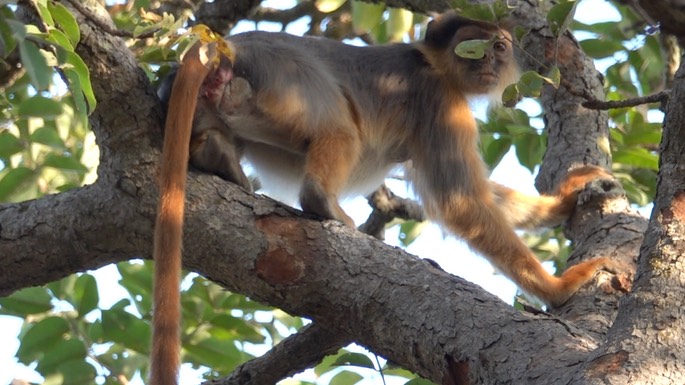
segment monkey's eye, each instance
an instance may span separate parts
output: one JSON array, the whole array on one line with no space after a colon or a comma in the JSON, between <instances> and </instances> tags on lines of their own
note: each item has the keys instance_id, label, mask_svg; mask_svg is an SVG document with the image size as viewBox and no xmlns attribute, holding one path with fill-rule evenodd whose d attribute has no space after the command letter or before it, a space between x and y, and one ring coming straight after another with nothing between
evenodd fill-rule
<instances>
[{"instance_id":1,"label":"monkey's eye","mask_svg":"<svg viewBox=\"0 0 685 385\"><path fill-rule=\"evenodd\" d=\"M507 47L505 43L501 41L496 41L493 46L495 50L502 52L506 51Z\"/></svg>"}]
</instances>

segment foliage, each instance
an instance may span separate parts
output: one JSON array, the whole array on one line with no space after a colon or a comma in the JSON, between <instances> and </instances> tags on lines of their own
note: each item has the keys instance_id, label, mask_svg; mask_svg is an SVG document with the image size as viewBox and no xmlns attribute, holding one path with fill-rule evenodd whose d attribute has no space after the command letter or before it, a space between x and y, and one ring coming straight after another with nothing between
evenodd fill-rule
<instances>
[{"instance_id":1,"label":"foliage","mask_svg":"<svg viewBox=\"0 0 685 385\"><path fill-rule=\"evenodd\" d=\"M19 52L23 73L9 84L0 85L0 202L20 201L76 187L93 181L98 154L87 126L87 115L97 106L86 66L74 50L81 36L74 18L58 1L37 0L43 24L40 29L19 23L7 1L0 6L0 65L14 52ZM0 313L24 319L17 358L24 365L31 365L51 384L121 383L121 379L146 378L150 326L151 272L148 263L132 262L117 265L124 297L112 305L102 305L103 282L89 273L75 275L43 287L26 289L0 300ZM208 379L226 375L235 367L302 326L306 321L261 305L242 296L228 292L198 276L187 275L183 292L183 360ZM639 19L628 8L616 5L622 20L587 25L573 20L576 1L562 1L551 9L548 20L556 37L568 31L579 33L581 48L604 68L607 99L616 100L649 94L662 89L664 63L659 36L636 28ZM658 106L643 106L610 110L613 168L634 203L644 206L653 200L658 160L656 150L661 138L660 123L654 121ZM152 0L132 0L126 5L108 6L117 27L138 37L155 32L154 38L129 38L129 45L153 81L160 65L176 60L178 29L184 25L188 11L173 15L151 13ZM539 117L520 109L491 109L482 123L481 146L486 163L495 168L509 151L514 151L521 165L533 173L541 162L547 139ZM353 0L316 0L317 10L331 14L348 8L355 33L373 42L410 41L425 32L426 18L404 10ZM372 361L367 354L344 350L314 368L314 376L334 385L358 384L363 378L395 375L409 380L413 374ZM529 72L503 96L505 103L538 96L543 86L560 87L561 76L554 66L543 74ZM566 257L565 240L559 232L548 232L529 238L529 244L540 256L562 264ZM453 0L452 5L468 16L495 22L509 11L506 1L496 1L490 6L476 6L465 0ZM404 223L400 235L404 244L410 244L420 233L420 224ZM407 384L426 384L425 380L413 379Z\"/></svg>"},{"instance_id":2,"label":"foliage","mask_svg":"<svg viewBox=\"0 0 685 385\"><path fill-rule=\"evenodd\" d=\"M40 31L34 26L26 26L15 19L11 8L7 5L0 7L0 43L2 59L6 59L15 49L19 52L23 75L11 84L3 86L0 96L0 187L0 201L18 201L35 198L48 192L65 190L79 186L87 181L88 167L93 165L93 158L87 156L87 115L96 105L87 67L73 49L80 39L80 32L73 16L59 3L38 1L37 5L44 23L44 31Z\"/></svg>"},{"instance_id":3,"label":"foliage","mask_svg":"<svg viewBox=\"0 0 685 385\"><path fill-rule=\"evenodd\" d=\"M580 41L581 48L591 57L597 59L602 66L607 67L603 71L605 78L606 100L619 100L648 95L662 90L665 86L664 80L666 64L659 36L653 31L640 27L640 19L631 9L621 6L615 6L622 19L616 22L606 22L589 25L578 22L572 23L572 28L586 37ZM658 168L658 155L657 151L661 138L661 122L652 116L662 117L658 105L650 105L610 110L609 115L612 128L610 135L614 174L620 178L630 200L640 206L648 205L652 200L655 192L656 172Z\"/></svg>"}]
</instances>

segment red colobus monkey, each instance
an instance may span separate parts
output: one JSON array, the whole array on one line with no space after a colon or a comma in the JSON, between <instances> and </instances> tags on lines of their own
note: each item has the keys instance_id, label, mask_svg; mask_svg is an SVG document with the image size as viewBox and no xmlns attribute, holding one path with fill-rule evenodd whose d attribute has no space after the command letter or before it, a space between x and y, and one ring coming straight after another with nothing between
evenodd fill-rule
<instances>
[{"instance_id":1,"label":"red colobus monkey","mask_svg":"<svg viewBox=\"0 0 685 385\"><path fill-rule=\"evenodd\" d=\"M464 240L524 290L553 306L561 305L600 269L611 263L604 257L573 265L558 278L546 272L538 260L513 231L515 227L556 226L566 219L575 207L577 191L592 179L609 176L597 167L574 169L553 195L528 196L489 181L487 169L478 151L478 127L466 101L471 95L500 94L507 85L515 81L518 71L512 52L511 34L495 25L448 13L430 22L423 41L417 43L356 47L325 39L292 36L284 33L249 32L227 38L236 56L212 66L196 52L183 61L171 89L169 81L159 94L169 102L163 154L160 212L155 237L156 286L151 381L152 385L176 385L179 355L179 283L184 183L188 158L194 166L250 189L250 185L240 165L240 158L247 157L265 184L293 187L298 193L302 210L353 225L352 220L337 203L342 195L366 194L378 187L390 169L410 159L413 165L412 182L430 216ZM454 54L457 44L474 39L492 41L481 59L465 59Z\"/></svg>"}]
</instances>

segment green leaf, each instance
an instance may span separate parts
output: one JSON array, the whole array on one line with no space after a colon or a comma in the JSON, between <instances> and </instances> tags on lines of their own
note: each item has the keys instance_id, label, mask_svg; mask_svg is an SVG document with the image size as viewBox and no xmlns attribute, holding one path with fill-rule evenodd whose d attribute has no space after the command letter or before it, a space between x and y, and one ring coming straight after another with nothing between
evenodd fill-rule
<instances>
[{"instance_id":1,"label":"green leaf","mask_svg":"<svg viewBox=\"0 0 685 385\"><path fill-rule=\"evenodd\" d=\"M337 359L330 365L335 366L353 366L357 367L374 369L375 371L375 366L371 360L367 355L360 353L346 353L337 357Z\"/></svg>"},{"instance_id":2,"label":"green leaf","mask_svg":"<svg viewBox=\"0 0 685 385\"><path fill-rule=\"evenodd\" d=\"M57 344L69 330L69 324L65 319L53 316L44 319L32 326L21 339L19 348L16 355L21 363L28 364L38 359L47 347Z\"/></svg>"},{"instance_id":3,"label":"green leaf","mask_svg":"<svg viewBox=\"0 0 685 385\"><path fill-rule=\"evenodd\" d=\"M423 231L429 222L425 221L421 222L413 221L408 221L400 225L400 229L399 238L403 246L407 246L414 242Z\"/></svg>"},{"instance_id":4,"label":"green leaf","mask_svg":"<svg viewBox=\"0 0 685 385\"><path fill-rule=\"evenodd\" d=\"M576 1L571 0L553 6L548 13L547 20L553 33L557 36L559 36L565 32L573 19L573 14L575 13L575 9L577 5Z\"/></svg>"},{"instance_id":5,"label":"green leaf","mask_svg":"<svg viewBox=\"0 0 685 385\"><path fill-rule=\"evenodd\" d=\"M522 40L526 34L530 32L530 30L521 26L516 26L513 33L516 39L516 41L522 41Z\"/></svg>"},{"instance_id":6,"label":"green leaf","mask_svg":"<svg viewBox=\"0 0 685 385\"><path fill-rule=\"evenodd\" d=\"M558 89L560 85L561 81L561 75L559 67L555 65L548 71L547 76L542 78L545 80L549 83L556 89Z\"/></svg>"},{"instance_id":7,"label":"green leaf","mask_svg":"<svg viewBox=\"0 0 685 385\"><path fill-rule=\"evenodd\" d=\"M78 276L74 274L48 284L46 286L50 291L55 298L73 303L73 296L75 283L78 277Z\"/></svg>"},{"instance_id":8,"label":"green leaf","mask_svg":"<svg viewBox=\"0 0 685 385\"><path fill-rule=\"evenodd\" d=\"M68 85L71 91L71 96L73 97L74 103L75 108L79 113L87 115L90 111L84 93L82 92L82 88L81 79L77 72L72 68L68 68L63 70L63 72L69 81Z\"/></svg>"},{"instance_id":9,"label":"green leaf","mask_svg":"<svg viewBox=\"0 0 685 385\"><path fill-rule=\"evenodd\" d=\"M61 170L68 171L72 171L76 172L80 174L85 174L89 170L74 157L65 155L60 155L53 153L51 153L46 156L42 166L55 168Z\"/></svg>"},{"instance_id":10,"label":"green leaf","mask_svg":"<svg viewBox=\"0 0 685 385\"><path fill-rule=\"evenodd\" d=\"M183 347L188 353L187 357L191 360L210 367L214 370L218 370L222 369L229 371L241 362L247 355L241 352L236 348L234 339L225 339L212 337L198 333L192 336L191 338L184 342Z\"/></svg>"},{"instance_id":11,"label":"green leaf","mask_svg":"<svg viewBox=\"0 0 685 385\"><path fill-rule=\"evenodd\" d=\"M11 32L13 37L18 41L25 40L27 33L27 29L26 25L18 21L13 18L6 20L7 25Z\"/></svg>"},{"instance_id":12,"label":"green leaf","mask_svg":"<svg viewBox=\"0 0 685 385\"><path fill-rule=\"evenodd\" d=\"M630 146L642 146L650 144L657 145L661 142L661 123L652 123L641 121L635 118L630 119L630 123L626 125L625 130L621 138L622 145ZM638 112L635 116L641 116Z\"/></svg>"},{"instance_id":13,"label":"green leaf","mask_svg":"<svg viewBox=\"0 0 685 385\"><path fill-rule=\"evenodd\" d=\"M646 194L643 186L638 185L632 180L627 181L622 179L621 182L629 202L642 206L652 203L653 195Z\"/></svg>"},{"instance_id":14,"label":"green leaf","mask_svg":"<svg viewBox=\"0 0 685 385\"><path fill-rule=\"evenodd\" d=\"M49 26L54 26L54 21L47 7L47 1L35 1L34 3L41 19Z\"/></svg>"},{"instance_id":15,"label":"green leaf","mask_svg":"<svg viewBox=\"0 0 685 385\"><path fill-rule=\"evenodd\" d=\"M512 144L511 137L508 135L495 139L490 135L483 135L481 138L483 149L483 156L484 160L489 167L493 168L500 163L500 162L509 150Z\"/></svg>"},{"instance_id":16,"label":"green leaf","mask_svg":"<svg viewBox=\"0 0 685 385\"><path fill-rule=\"evenodd\" d=\"M153 267L152 263L127 262L117 263L117 268L122 278L119 280L119 284L129 292L131 297L135 299L134 303L138 311L145 316L150 314L152 307L152 289L153 285L152 278Z\"/></svg>"},{"instance_id":17,"label":"green leaf","mask_svg":"<svg viewBox=\"0 0 685 385\"><path fill-rule=\"evenodd\" d=\"M97 373L94 367L89 363L80 359L78 360L72 360L65 362L59 366L58 370L63 379L62 385L73 385L94 384Z\"/></svg>"},{"instance_id":18,"label":"green leaf","mask_svg":"<svg viewBox=\"0 0 685 385\"><path fill-rule=\"evenodd\" d=\"M496 20L500 20L506 17L510 14L511 10L513 7L508 4L508 1L502 0L496 0L491 6L493 12Z\"/></svg>"},{"instance_id":19,"label":"green leaf","mask_svg":"<svg viewBox=\"0 0 685 385\"><path fill-rule=\"evenodd\" d=\"M32 185L37 175L34 170L24 167L18 167L11 170L0 180L0 201L9 201L11 196L29 185Z\"/></svg>"},{"instance_id":20,"label":"green leaf","mask_svg":"<svg viewBox=\"0 0 685 385\"><path fill-rule=\"evenodd\" d=\"M481 59L485 56L485 52L490 48L493 43L493 40L483 40L476 39L472 40L467 40L460 43L455 47L454 51L457 56L468 59Z\"/></svg>"},{"instance_id":21,"label":"green leaf","mask_svg":"<svg viewBox=\"0 0 685 385\"><path fill-rule=\"evenodd\" d=\"M351 4L352 6L352 18L354 29L356 33L366 33L370 31L375 27L381 24L383 15L385 8L385 4L374 4L353 0Z\"/></svg>"},{"instance_id":22,"label":"green leaf","mask_svg":"<svg viewBox=\"0 0 685 385\"><path fill-rule=\"evenodd\" d=\"M5 159L23 150L24 147L21 140L8 131L2 131L0 134L0 157Z\"/></svg>"},{"instance_id":23,"label":"green leaf","mask_svg":"<svg viewBox=\"0 0 685 385\"><path fill-rule=\"evenodd\" d=\"M473 3L469 0L452 0L451 2L452 8L456 10L460 15L473 19L487 21L496 21L496 17L494 9L488 4L483 4Z\"/></svg>"},{"instance_id":24,"label":"green leaf","mask_svg":"<svg viewBox=\"0 0 685 385\"><path fill-rule=\"evenodd\" d=\"M588 55L593 58L597 59L611 57L617 52L621 51L625 51L627 49L619 42L614 40L602 39L587 39L579 42L581 49Z\"/></svg>"},{"instance_id":25,"label":"green leaf","mask_svg":"<svg viewBox=\"0 0 685 385\"><path fill-rule=\"evenodd\" d=\"M58 56L64 54L63 69L69 81L69 85L73 95L78 100L84 96L87 103L85 107L77 102L77 108L80 112L88 114L94 110L97 104L96 100L90 79L90 73L84 61L76 53L67 51L62 49L58 49Z\"/></svg>"},{"instance_id":26,"label":"green leaf","mask_svg":"<svg viewBox=\"0 0 685 385\"><path fill-rule=\"evenodd\" d=\"M522 74L517 86L517 87L521 94L526 97L539 97L541 93L544 80L541 75L534 71L528 71Z\"/></svg>"},{"instance_id":27,"label":"green leaf","mask_svg":"<svg viewBox=\"0 0 685 385\"><path fill-rule=\"evenodd\" d=\"M614 151L613 155L613 159L615 163L645 168L652 170L658 170L658 156L643 148L619 148Z\"/></svg>"},{"instance_id":28,"label":"green leaf","mask_svg":"<svg viewBox=\"0 0 685 385\"><path fill-rule=\"evenodd\" d=\"M657 175L656 171L642 168L638 168L630 171L630 174L634 182L635 187L640 190L641 194L640 199L635 199L634 202L642 206L646 206L647 204L651 203L656 192L656 185Z\"/></svg>"},{"instance_id":29,"label":"green leaf","mask_svg":"<svg viewBox=\"0 0 685 385\"><path fill-rule=\"evenodd\" d=\"M60 137L56 129L49 127L41 127L32 133L30 137L31 142L36 143L42 144L48 146L58 149L66 149L64 142Z\"/></svg>"},{"instance_id":30,"label":"green leaf","mask_svg":"<svg viewBox=\"0 0 685 385\"><path fill-rule=\"evenodd\" d=\"M388 19L386 25L387 36L390 41L401 41L404 36L409 32L413 25L413 13L405 9L397 8L392 8L388 7Z\"/></svg>"},{"instance_id":31,"label":"green leaf","mask_svg":"<svg viewBox=\"0 0 685 385\"><path fill-rule=\"evenodd\" d=\"M522 96L520 94L518 90L517 84L511 84L507 86L502 94L502 104L506 107L514 107L518 103Z\"/></svg>"},{"instance_id":32,"label":"green leaf","mask_svg":"<svg viewBox=\"0 0 685 385\"><path fill-rule=\"evenodd\" d=\"M62 104L52 99L40 95L36 95L27 99L20 104L18 108L18 115L23 118L36 117L51 120L53 120L63 112Z\"/></svg>"},{"instance_id":33,"label":"green leaf","mask_svg":"<svg viewBox=\"0 0 685 385\"><path fill-rule=\"evenodd\" d=\"M231 316L229 314L223 313L216 316L211 319L211 324L230 333L225 333L225 337L227 337L239 339L244 342L249 342L257 344L264 342L266 337L260 333L260 331L254 326L242 319Z\"/></svg>"},{"instance_id":34,"label":"green leaf","mask_svg":"<svg viewBox=\"0 0 685 385\"><path fill-rule=\"evenodd\" d=\"M88 313L97 308L99 301L99 296L97 284L94 277L89 274L81 274L76 281L74 289L75 289L74 294L76 308L80 317L84 317Z\"/></svg>"},{"instance_id":35,"label":"green leaf","mask_svg":"<svg viewBox=\"0 0 685 385\"><path fill-rule=\"evenodd\" d=\"M509 125L506 127L512 131L512 138L515 146L517 157L521 165L527 168L529 171L534 172L536 166L540 164L545 150L545 144L542 136L537 134L530 126L521 126Z\"/></svg>"},{"instance_id":36,"label":"green leaf","mask_svg":"<svg viewBox=\"0 0 685 385\"><path fill-rule=\"evenodd\" d=\"M51 82L53 72L51 67L47 65L47 60L41 53L37 46L32 42L25 40L21 40L19 43L19 50L20 52L22 65L31 79L33 85L39 90L44 90L48 88Z\"/></svg>"},{"instance_id":37,"label":"green leaf","mask_svg":"<svg viewBox=\"0 0 685 385\"><path fill-rule=\"evenodd\" d=\"M69 38L72 47L77 45L80 40L80 31L78 23L75 18L61 3L55 2L48 2L48 8L55 21L60 28Z\"/></svg>"},{"instance_id":38,"label":"green leaf","mask_svg":"<svg viewBox=\"0 0 685 385\"><path fill-rule=\"evenodd\" d=\"M664 65L663 56L660 50L660 44L655 36L649 36L645 38L645 44L637 50L633 50L628 53L629 62L633 66L635 71L638 75L638 80L643 94L649 94L657 91L663 87L663 73Z\"/></svg>"},{"instance_id":39,"label":"green leaf","mask_svg":"<svg viewBox=\"0 0 685 385\"><path fill-rule=\"evenodd\" d=\"M363 379L364 377L357 373L351 372L352 371L343 370L335 375L330 381L328 385L352 385L357 383Z\"/></svg>"},{"instance_id":40,"label":"green leaf","mask_svg":"<svg viewBox=\"0 0 685 385\"><path fill-rule=\"evenodd\" d=\"M65 33L61 31L56 29L51 29L49 35L45 38L50 42L51 42L57 46L69 51L74 51L74 47L68 37Z\"/></svg>"},{"instance_id":41,"label":"green leaf","mask_svg":"<svg viewBox=\"0 0 685 385\"><path fill-rule=\"evenodd\" d=\"M43 346L43 356L38 362L36 369L38 372L44 375L55 372L60 365L72 360L84 360L87 354L87 350L83 342L77 339L69 339L67 340L61 340L54 344Z\"/></svg>"},{"instance_id":42,"label":"green leaf","mask_svg":"<svg viewBox=\"0 0 685 385\"><path fill-rule=\"evenodd\" d=\"M0 7L0 48L4 49L0 51L0 58L6 58L15 48L17 44L17 39L14 35L13 30L9 23L11 21L15 21L13 12L8 8L10 7ZM23 30L23 24L22 26L22 32Z\"/></svg>"},{"instance_id":43,"label":"green leaf","mask_svg":"<svg viewBox=\"0 0 685 385\"><path fill-rule=\"evenodd\" d=\"M151 335L151 329L149 324L129 313L122 308L128 301L120 301L117 307L113 307L107 310L102 310L102 325L103 339L122 344L135 351L145 354L149 354L149 343Z\"/></svg>"},{"instance_id":44,"label":"green leaf","mask_svg":"<svg viewBox=\"0 0 685 385\"><path fill-rule=\"evenodd\" d=\"M0 314L15 315L25 317L29 315L41 313L52 310L51 297L46 289L42 287L29 287L14 293L8 297L0 298Z\"/></svg>"}]
</instances>

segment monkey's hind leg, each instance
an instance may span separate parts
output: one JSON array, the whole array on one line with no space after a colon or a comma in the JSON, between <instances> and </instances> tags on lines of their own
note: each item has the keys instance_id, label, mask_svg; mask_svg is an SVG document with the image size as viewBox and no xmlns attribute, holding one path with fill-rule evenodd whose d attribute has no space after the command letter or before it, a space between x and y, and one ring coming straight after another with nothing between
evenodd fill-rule
<instances>
[{"instance_id":1,"label":"monkey's hind leg","mask_svg":"<svg viewBox=\"0 0 685 385\"><path fill-rule=\"evenodd\" d=\"M341 129L328 131L324 133L319 133L310 142L306 156L305 175L300 192L300 203L303 211L327 218L339 220L354 228L354 222L341 208L338 201L340 193L346 185L360 154L361 148L360 140L355 130L343 126Z\"/></svg>"}]
</instances>

